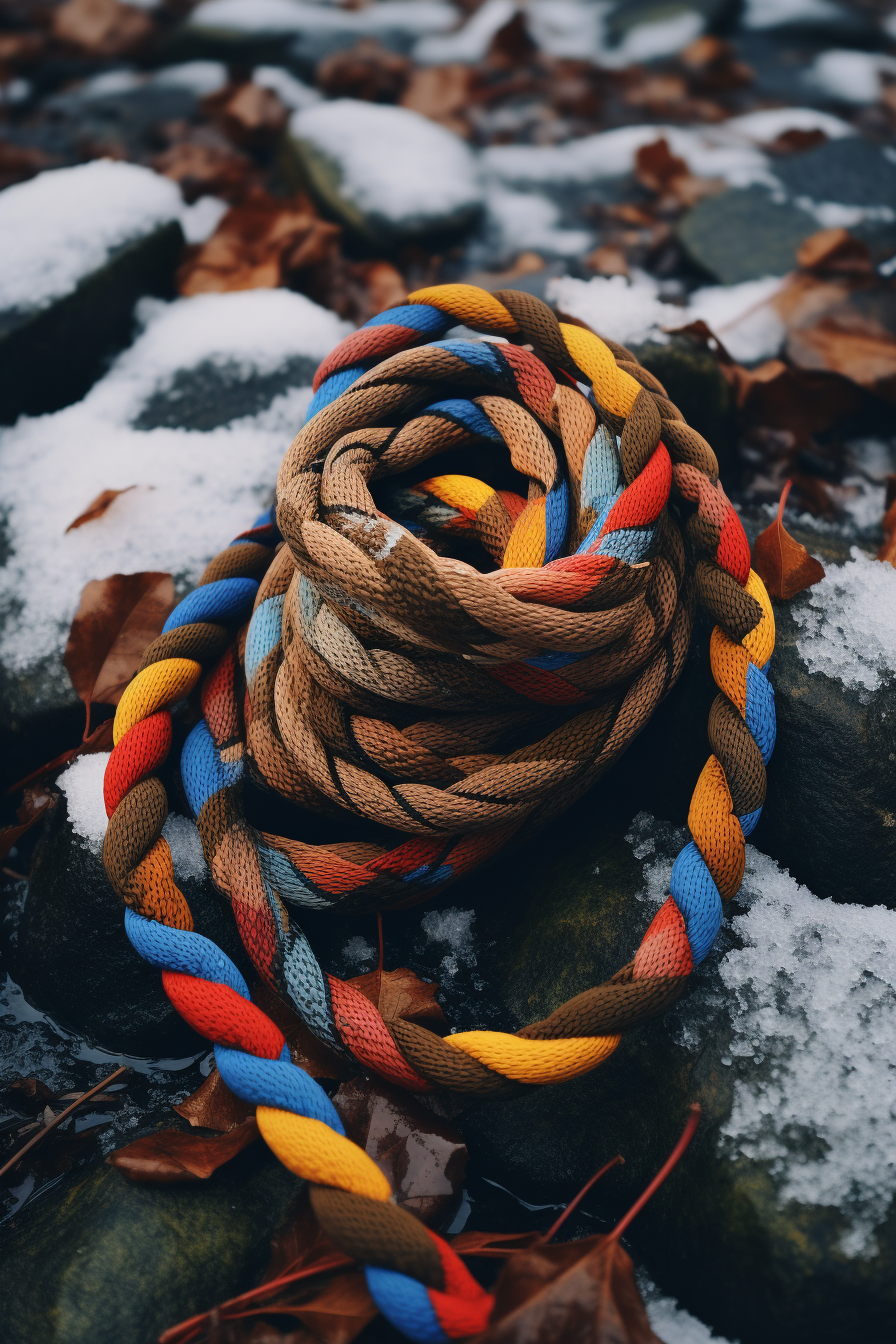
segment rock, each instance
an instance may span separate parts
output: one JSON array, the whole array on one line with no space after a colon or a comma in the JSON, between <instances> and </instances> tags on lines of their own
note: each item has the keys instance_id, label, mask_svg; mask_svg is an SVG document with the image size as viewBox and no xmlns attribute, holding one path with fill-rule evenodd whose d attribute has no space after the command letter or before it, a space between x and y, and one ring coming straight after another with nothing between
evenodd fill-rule
<instances>
[{"instance_id":1,"label":"rock","mask_svg":"<svg viewBox=\"0 0 896 1344\"><path fill-rule=\"evenodd\" d=\"M790 200L778 201L767 188L755 185L744 189L734 188L704 199L685 215L676 227L676 234L693 262L722 284L734 284L771 275L782 275L796 266L796 251L803 239L822 227L815 218Z\"/></svg>"},{"instance_id":2,"label":"rock","mask_svg":"<svg viewBox=\"0 0 896 1344\"><path fill-rule=\"evenodd\" d=\"M173 277L183 241L179 220L181 205L176 185L142 167L102 160L72 168L51 171L6 190L0 200L0 242L7 261L0 294L0 423L12 423L21 412L44 413L77 400L100 374L105 356L129 339L135 300L144 293L173 293Z\"/></svg>"},{"instance_id":3,"label":"rock","mask_svg":"<svg viewBox=\"0 0 896 1344\"><path fill-rule=\"evenodd\" d=\"M450 131L408 109L339 98L301 110L292 115L289 140L299 172L324 209L371 247L389 247L414 238L456 235L472 225L480 210L482 195L474 157L464 141Z\"/></svg>"},{"instance_id":4,"label":"rock","mask_svg":"<svg viewBox=\"0 0 896 1344\"><path fill-rule=\"evenodd\" d=\"M166 305L150 301L139 309L144 330L83 401L42 419L24 419L0 436L5 505L0 573L0 732L11 761L10 781L76 743L80 735L78 702L61 662L65 641L84 583L113 573L155 570L174 572L181 589L195 582L208 560L270 504L283 448L303 421L315 368L349 326L300 295L283 290L257 290L238 293L204 295ZM67 525L104 489L137 486L119 498L101 519L66 534Z\"/></svg>"},{"instance_id":5,"label":"rock","mask_svg":"<svg viewBox=\"0 0 896 1344\"><path fill-rule=\"evenodd\" d=\"M852 233L866 242L875 262L886 260L896 247L896 226L893 221L896 204L896 166L884 147L858 136L829 141L806 153L785 157L775 164L775 173L795 201L802 205L809 202L818 212L819 227L825 226L828 216L831 224L845 223Z\"/></svg>"},{"instance_id":6,"label":"rock","mask_svg":"<svg viewBox=\"0 0 896 1344\"><path fill-rule=\"evenodd\" d=\"M699 1100L705 1117L691 1150L627 1233L635 1255L659 1286L714 1329L744 1344L836 1344L854 1334L878 1344L889 1338L896 1300L892 1268L896 1247L891 1152L896 1133L889 1075L879 1062L892 1054L896 913L822 902L753 849L738 908L742 913L692 981L691 992L670 1014L630 1034L605 1066L576 1081L499 1103L482 1102L465 1109L460 1121L478 1173L532 1204L567 1200L607 1158L620 1150L627 1164L588 1199L599 1229L617 1219L647 1184L678 1138L690 1101ZM511 853L497 870L452 889L453 918L475 909L473 956L480 990L452 1019L461 1029L484 1024L512 1029L543 1015L627 962L665 891L672 857L685 836L640 814L629 828L606 791L582 802L531 845Z\"/></svg>"},{"instance_id":7,"label":"rock","mask_svg":"<svg viewBox=\"0 0 896 1344\"><path fill-rule=\"evenodd\" d=\"M297 1180L258 1142L206 1181L179 1185L133 1185L109 1166L72 1177L27 1207L16 1219L16 1233L3 1247L0 1298L6 1344L122 1344L154 1344L163 1330L249 1287L267 1260L270 1239L296 1192Z\"/></svg>"},{"instance_id":8,"label":"rock","mask_svg":"<svg viewBox=\"0 0 896 1344\"><path fill-rule=\"evenodd\" d=\"M679 407L687 422L711 444L717 456L723 480L734 469L737 431L736 410L731 390L712 352L702 343L686 335L671 335L667 342L649 341L638 344L633 349L641 363L663 383L672 401Z\"/></svg>"},{"instance_id":9,"label":"rock","mask_svg":"<svg viewBox=\"0 0 896 1344\"><path fill-rule=\"evenodd\" d=\"M622 0L610 9L606 19L607 36L612 44L611 51L621 48L619 56L629 62L641 61L671 55L701 35L708 26L714 27L731 18L738 6L729 0L678 0L672 3L666 0Z\"/></svg>"},{"instance_id":10,"label":"rock","mask_svg":"<svg viewBox=\"0 0 896 1344\"><path fill-rule=\"evenodd\" d=\"M65 796L54 801L46 815L42 834L35 851L27 896L4 931L9 969L30 1003L106 1051L152 1057L182 1058L201 1051L205 1044L176 1013L162 990L160 972L138 957L124 934L122 902L106 878L100 851L102 837L101 790L105 755L81 758L82 788L93 789L97 830L89 839L73 829ZM206 873L192 824L182 818L168 825L176 861L176 874L193 912L196 928L222 946L246 973L252 974L227 902L215 891Z\"/></svg>"}]
</instances>

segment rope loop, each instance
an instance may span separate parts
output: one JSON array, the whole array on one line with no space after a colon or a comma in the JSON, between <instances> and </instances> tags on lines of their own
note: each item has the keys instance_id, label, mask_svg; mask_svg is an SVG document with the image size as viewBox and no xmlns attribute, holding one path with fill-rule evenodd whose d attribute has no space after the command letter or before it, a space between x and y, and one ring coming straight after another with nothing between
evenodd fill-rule
<instances>
[{"instance_id":1,"label":"rope loop","mask_svg":"<svg viewBox=\"0 0 896 1344\"><path fill-rule=\"evenodd\" d=\"M494 1098L578 1076L609 1058L626 1031L671 1005L711 946L744 871L744 843L759 819L775 732L774 697L766 672L774 646L774 617L739 520L723 490L714 453L627 349L558 319L546 304L527 294L447 284L420 291L343 340L317 370L310 412L279 469L276 506L211 562L197 587L175 610L119 703L105 784L107 873L125 902L127 934L143 956L162 967L164 988L182 1015L215 1043L217 1065L228 1087L257 1107L261 1134L286 1165L309 1181L313 1208L328 1235L362 1264L380 1310L413 1340L458 1339L484 1329L493 1303L444 1243L392 1204L380 1169L346 1138L325 1093L291 1062L281 1032L252 1003L239 971L196 932L161 833L168 808L158 772L171 749L171 709L201 681L202 718L183 746L180 772L214 882L230 899L240 934L261 977L281 994L322 1041L397 1085L423 1093L439 1087ZM384 1018L362 994L322 970L291 911L302 907L351 913L402 907L426 900L574 802L612 765L648 721L683 669L698 599L717 621L709 653L719 692L709 718L712 753L696 785L688 819L692 837L674 863L669 893L627 966L518 1033L470 1031L442 1038L418 1024ZM241 792L247 768L258 784L314 813L359 820L363 838L323 844L256 830L245 818Z\"/></svg>"}]
</instances>

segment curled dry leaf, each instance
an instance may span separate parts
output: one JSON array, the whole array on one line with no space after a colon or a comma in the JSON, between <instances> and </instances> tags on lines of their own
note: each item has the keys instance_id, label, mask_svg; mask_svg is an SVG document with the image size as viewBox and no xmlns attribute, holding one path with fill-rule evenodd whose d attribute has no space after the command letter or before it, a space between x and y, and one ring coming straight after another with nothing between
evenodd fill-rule
<instances>
[{"instance_id":1,"label":"curled dry leaf","mask_svg":"<svg viewBox=\"0 0 896 1344\"><path fill-rule=\"evenodd\" d=\"M540 1245L513 1253L495 1283L495 1306L489 1327L477 1339L477 1344L552 1344L561 1339L567 1344L662 1344L651 1328L634 1276L632 1261L616 1238L599 1236L557 1245Z\"/></svg>"},{"instance_id":2,"label":"curled dry leaf","mask_svg":"<svg viewBox=\"0 0 896 1344\"><path fill-rule=\"evenodd\" d=\"M428 1109L404 1093L381 1082L358 1078L341 1085L332 1099L350 1137L364 1149L386 1175L392 1187L396 1202L428 1223L444 1224L459 1204L468 1154L462 1135Z\"/></svg>"},{"instance_id":3,"label":"curled dry leaf","mask_svg":"<svg viewBox=\"0 0 896 1344\"><path fill-rule=\"evenodd\" d=\"M93 57L113 57L132 52L146 42L154 32L154 22L144 9L120 3L116 0L69 0L52 11L51 32L56 39Z\"/></svg>"},{"instance_id":4,"label":"curled dry leaf","mask_svg":"<svg viewBox=\"0 0 896 1344\"><path fill-rule=\"evenodd\" d=\"M90 581L83 590L80 603L71 627L63 661L75 690L86 706L89 723L90 703L117 704L124 689L138 668L145 649L160 633L167 617L174 605L174 585L171 575L159 572L144 572L130 575L116 574L102 580Z\"/></svg>"},{"instance_id":5,"label":"curled dry leaf","mask_svg":"<svg viewBox=\"0 0 896 1344\"><path fill-rule=\"evenodd\" d=\"M85 510L74 519L65 530L66 534L90 522L102 517L117 497L136 488L134 485L116 490L110 489L104 490L92 500Z\"/></svg>"},{"instance_id":6,"label":"curled dry leaf","mask_svg":"<svg viewBox=\"0 0 896 1344\"><path fill-rule=\"evenodd\" d=\"M228 137L241 145L260 148L274 142L282 132L289 117L289 110L273 91L251 82L247 82L234 86L229 86L203 100L203 109L215 119Z\"/></svg>"},{"instance_id":7,"label":"curled dry leaf","mask_svg":"<svg viewBox=\"0 0 896 1344\"><path fill-rule=\"evenodd\" d=\"M193 1126L212 1129L223 1132L231 1131L254 1114L254 1107L237 1096L226 1086L217 1069L213 1068L196 1092L172 1108Z\"/></svg>"},{"instance_id":8,"label":"curled dry leaf","mask_svg":"<svg viewBox=\"0 0 896 1344\"><path fill-rule=\"evenodd\" d=\"M219 1167L228 1162L258 1137L258 1125L253 1116L227 1133L209 1136L167 1130L143 1137L109 1155L106 1162L122 1170L129 1180L138 1183L166 1183L208 1179Z\"/></svg>"},{"instance_id":9,"label":"curled dry leaf","mask_svg":"<svg viewBox=\"0 0 896 1344\"><path fill-rule=\"evenodd\" d=\"M377 970L352 979L347 982L371 1001L387 1021L396 1018L401 1018L426 1025L442 1034L447 1030L447 1023L441 1008L434 999L439 987L437 983L424 981L408 968L400 968L392 971Z\"/></svg>"},{"instance_id":10,"label":"curled dry leaf","mask_svg":"<svg viewBox=\"0 0 896 1344\"><path fill-rule=\"evenodd\" d=\"M780 600L787 600L824 578L825 572L820 562L810 555L804 546L795 540L783 526L783 512L792 482L788 481L782 492L776 519L759 535L753 547L752 566L763 581L770 595Z\"/></svg>"},{"instance_id":11,"label":"curled dry leaf","mask_svg":"<svg viewBox=\"0 0 896 1344\"><path fill-rule=\"evenodd\" d=\"M641 184L660 195L660 207L691 207L699 200L708 195L716 194L725 188L724 180L697 177L691 173L684 159L673 155L666 139L662 137L653 143L642 147L636 153L636 175Z\"/></svg>"}]
</instances>

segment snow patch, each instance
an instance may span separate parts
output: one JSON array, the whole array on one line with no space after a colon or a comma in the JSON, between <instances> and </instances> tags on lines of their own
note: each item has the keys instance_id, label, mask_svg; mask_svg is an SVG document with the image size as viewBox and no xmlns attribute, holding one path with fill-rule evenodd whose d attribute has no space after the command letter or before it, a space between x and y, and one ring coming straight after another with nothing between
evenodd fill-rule
<instances>
[{"instance_id":1,"label":"snow patch","mask_svg":"<svg viewBox=\"0 0 896 1344\"><path fill-rule=\"evenodd\" d=\"M348 939L342 950L342 957L348 969L368 970L377 961L377 949L360 935L355 935Z\"/></svg>"},{"instance_id":2,"label":"snow patch","mask_svg":"<svg viewBox=\"0 0 896 1344\"><path fill-rule=\"evenodd\" d=\"M494 236L495 245L505 256L512 257L525 250L531 249L543 254L561 257L574 257L588 251L595 241L593 235L588 230L559 228L560 211L555 203L541 195L495 187L486 196L487 226Z\"/></svg>"},{"instance_id":3,"label":"snow patch","mask_svg":"<svg viewBox=\"0 0 896 1344\"><path fill-rule=\"evenodd\" d=\"M797 640L798 652L811 672L819 672L839 680L846 686L871 693L896 672L896 571L892 566L867 557L858 547L851 547L852 559L841 566L829 566L824 579L807 592L805 601L791 609L794 619L803 632Z\"/></svg>"},{"instance_id":4,"label":"snow patch","mask_svg":"<svg viewBox=\"0 0 896 1344\"><path fill-rule=\"evenodd\" d=\"M184 583L195 582L208 560L249 524L270 499L283 452L302 421L311 395L310 387L294 387L264 410L205 431L162 427L139 431L132 425L154 394L177 391L175 380L206 364L222 369L226 379L272 374L298 355L315 366L351 328L303 296L284 290L256 290L227 294L209 294L170 303L144 299L137 308L146 329L81 402L44 417L24 418L0 435L0 472L3 478L11 559L0 571L0 657L7 668L21 670L62 650L84 583L110 574L154 570L171 571ZM120 497L101 518L66 535L66 526L101 490L139 486Z\"/></svg>"},{"instance_id":5,"label":"snow patch","mask_svg":"<svg viewBox=\"0 0 896 1344\"><path fill-rule=\"evenodd\" d=\"M101 855L108 822L103 798L103 780L110 753L96 753L79 757L59 776L58 785L66 799L67 814L74 833L83 846L96 855Z\"/></svg>"},{"instance_id":6,"label":"snow patch","mask_svg":"<svg viewBox=\"0 0 896 1344\"><path fill-rule=\"evenodd\" d=\"M284 105L295 111L314 105L322 100L322 94L316 89L302 82L287 70L276 66L259 66L253 71L252 82L257 85L273 91Z\"/></svg>"},{"instance_id":7,"label":"snow patch","mask_svg":"<svg viewBox=\"0 0 896 1344\"><path fill-rule=\"evenodd\" d=\"M639 24L629 29L621 43L612 52L613 59L612 64L621 66L653 60L680 51L701 35L705 26L705 18L694 10L686 10L662 21Z\"/></svg>"},{"instance_id":8,"label":"snow patch","mask_svg":"<svg viewBox=\"0 0 896 1344\"><path fill-rule=\"evenodd\" d=\"M427 912L421 920L421 929L429 942L448 945L451 950L441 959L439 978L443 984L451 981L462 967L476 966L475 941L472 926L476 918L475 912L453 907L441 912L435 911Z\"/></svg>"},{"instance_id":9,"label":"snow patch","mask_svg":"<svg viewBox=\"0 0 896 1344\"><path fill-rule=\"evenodd\" d=\"M179 881L201 881L209 876L198 828L193 821L184 816L172 813L167 817L162 830L162 835L167 842L171 851L174 874Z\"/></svg>"},{"instance_id":10,"label":"snow patch","mask_svg":"<svg viewBox=\"0 0 896 1344\"><path fill-rule=\"evenodd\" d=\"M9 187L0 194L0 254L5 260L0 275L0 309L35 310L72 291L83 277L105 265L111 251L181 217L181 194L176 184L148 169L124 162L97 160L86 164L46 171L26 182Z\"/></svg>"},{"instance_id":11,"label":"snow patch","mask_svg":"<svg viewBox=\"0 0 896 1344\"><path fill-rule=\"evenodd\" d=\"M414 36L451 29L457 24L458 12L453 5L435 0L383 0L354 9L315 3L304 3L300 0L208 0L192 11L187 22L189 29L288 36L308 32L327 32L363 35L392 30Z\"/></svg>"},{"instance_id":12,"label":"snow patch","mask_svg":"<svg viewBox=\"0 0 896 1344\"><path fill-rule=\"evenodd\" d=\"M883 84L882 75L896 76L896 58L882 53L875 53L844 49L834 49L820 53L804 77L805 81L834 100L856 105L875 102L880 95Z\"/></svg>"},{"instance_id":13,"label":"snow patch","mask_svg":"<svg viewBox=\"0 0 896 1344\"><path fill-rule=\"evenodd\" d=\"M742 22L747 29L760 30L789 25L842 22L844 17L843 9L827 0L747 0Z\"/></svg>"},{"instance_id":14,"label":"snow patch","mask_svg":"<svg viewBox=\"0 0 896 1344\"><path fill-rule=\"evenodd\" d=\"M678 1305L674 1299L662 1296L656 1288L639 1277L639 1284L644 1298L646 1311L651 1327L664 1344L731 1344L727 1340L713 1333L709 1327Z\"/></svg>"},{"instance_id":15,"label":"snow patch","mask_svg":"<svg viewBox=\"0 0 896 1344\"><path fill-rule=\"evenodd\" d=\"M475 207L482 198L475 159L465 142L448 130L408 109L340 98L301 110L292 116L291 134L331 160L341 175L340 193L366 215L374 215L395 223L448 219Z\"/></svg>"}]
</instances>

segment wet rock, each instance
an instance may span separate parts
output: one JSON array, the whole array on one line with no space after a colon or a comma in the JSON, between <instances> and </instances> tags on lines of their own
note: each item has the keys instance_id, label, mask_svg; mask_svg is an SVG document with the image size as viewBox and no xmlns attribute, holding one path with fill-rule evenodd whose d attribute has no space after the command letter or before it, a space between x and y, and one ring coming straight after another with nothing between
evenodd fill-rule
<instances>
[{"instance_id":1,"label":"wet rock","mask_svg":"<svg viewBox=\"0 0 896 1344\"><path fill-rule=\"evenodd\" d=\"M482 195L474 157L465 143L456 134L405 108L340 99L306 108L294 114L290 128L290 144L300 174L327 213L338 219L358 238L372 246L388 247L413 238L459 235L473 223L480 210Z\"/></svg>"},{"instance_id":2,"label":"wet rock","mask_svg":"<svg viewBox=\"0 0 896 1344\"><path fill-rule=\"evenodd\" d=\"M183 243L179 194L175 185L136 165L101 161L42 174L3 193L0 208L0 230L9 269L0 292L0 423L12 423L21 412L40 414L76 401L101 373L104 359L131 336L134 303L141 294L172 294L174 273Z\"/></svg>"},{"instance_id":3,"label":"wet rock","mask_svg":"<svg viewBox=\"0 0 896 1344\"><path fill-rule=\"evenodd\" d=\"M828 218L832 224L843 220L854 235L866 241L874 261L879 262L892 255L896 242L896 225L893 221L896 204L896 166L885 148L857 136L828 142L809 152L786 157L775 165L775 173L794 201L800 205L811 203L823 228Z\"/></svg>"},{"instance_id":4,"label":"wet rock","mask_svg":"<svg viewBox=\"0 0 896 1344\"><path fill-rule=\"evenodd\" d=\"M790 200L779 201L768 189L758 185L742 189L731 189L703 200L684 216L677 226L676 233L692 261L722 284L734 284L771 275L781 275L795 268L797 248L803 240L821 227L813 216Z\"/></svg>"},{"instance_id":5,"label":"wet rock","mask_svg":"<svg viewBox=\"0 0 896 1344\"><path fill-rule=\"evenodd\" d=\"M826 903L803 890L764 855L751 851L737 919L693 979L689 994L666 1017L628 1035L606 1065L583 1078L499 1103L483 1102L465 1109L461 1121L476 1170L531 1204L568 1199L608 1157L620 1150L627 1164L595 1192L588 1205L601 1227L618 1218L646 1185L677 1139L690 1101L700 1101L705 1120L687 1156L627 1233L635 1254L659 1287L716 1330L745 1344L836 1344L852 1335L880 1344L889 1337L896 1300L892 1270L896 1248L893 1181L885 1152L896 1138L889 1089L877 1066L893 1045L892 1009L896 914ZM475 954L482 988L457 1025L518 1027L539 1018L627 962L666 890L673 855L686 836L641 816L627 824L604 793L582 803L523 852L512 855L488 880L453 888L454 905L475 907Z\"/></svg>"},{"instance_id":6,"label":"wet rock","mask_svg":"<svg viewBox=\"0 0 896 1344\"><path fill-rule=\"evenodd\" d=\"M634 346L633 351L643 365L663 383L672 401L678 406L685 418L712 446L718 458L723 480L734 467L736 448L736 410L731 390L723 375L713 354L705 345L685 335L671 335L667 342L649 341Z\"/></svg>"},{"instance_id":7,"label":"wet rock","mask_svg":"<svg viewBox=\"0 0 896 1344\"><path fill-rule=\"evenodd\" d=\"M133 949L124 934L122 902L107 880L98 845L75 833L64 797L57 799L46 814L43 833L36 847L27 895L4 929L6 960L14 979L34 1006L106 1050L144 1056L182 1058L202 1050L205 1044L179 1017L164 994L158 969L146 964ZM250 971L228 906L201 871L201 853L185 832L191 825L182 818L173 835L175 857L183 855L175 872L193 912L197 930L219 943L246 973ZM101 789L101 772L98 768L95 783Z\"/></svg>"},{"instance_id":8,"label":"wet rock","mask_svg":"<svg viewBox=\"0 0 896 1344\"><path fill-rule=\"evenodd\" d=\"M69 1179L26 1208L16 1221L15 1234L0 1251L0 1305L7 1344L28 1344L37 1339L52 1344L154 1344L163 1330L247 1288L267 1260L270 1238L294 1197L298 1181L258 1142L206 1181L179 1185L132 1185L114 1169L105 1166Z\"/></svg>"}]
</instances>

